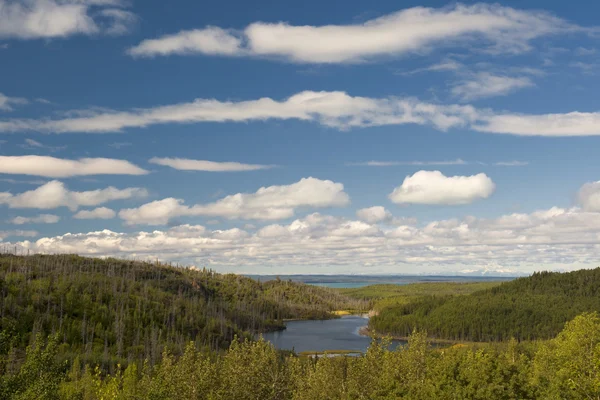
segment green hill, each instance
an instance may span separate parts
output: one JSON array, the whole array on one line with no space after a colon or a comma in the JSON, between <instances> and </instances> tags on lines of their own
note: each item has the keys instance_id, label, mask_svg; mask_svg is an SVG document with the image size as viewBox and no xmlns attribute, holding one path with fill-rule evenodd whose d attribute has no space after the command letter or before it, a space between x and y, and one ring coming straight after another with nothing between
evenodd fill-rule
<instances>
[{"instance_id":1,"label":"green hill","mask_svg":"<svg viewBox=\"0 0 600 400\"><path fill-rule=\"evenodd\" d=\"M529 277L521 278L464 296L431 296L421 297L410 302L383 308L378 315L370 319L370 328L376 332L400 336L408 336L414 328L425 330L430 337L444 339L467 341L495 341L506 340L513 337L519 340L548 339L554 337L563 327L565 323L583 312L600 311L600 268L564 273L538 272Z\"/></svg>"},{"instance_id":2,"label":"green hill","mask_svg":"<svg viewBox=\"0 0 600 400\"><path fill-rule=\"evenodd\" d=\"M227 347L235 335L249 338L253 333L284 329L284 319L325 319L334 317L330 312L337 309L366 308L366 302L351 299L329 289L278 280L260 283L252 279L232 274L219 274L209 270L196 270L172 267L167 265L112 259L85 258L72 255L42 256L17 256L5 254L0 256L0 355L7 355L11 348L23 350L37 333L46 336L59 333L62 344L61 352L69 359L79 355L83 362L106 365L135 360L158 360L165 346L175 354L181 353L188 342L194 341L198 348L218 349Z\"/></svg>"}]
</instances>

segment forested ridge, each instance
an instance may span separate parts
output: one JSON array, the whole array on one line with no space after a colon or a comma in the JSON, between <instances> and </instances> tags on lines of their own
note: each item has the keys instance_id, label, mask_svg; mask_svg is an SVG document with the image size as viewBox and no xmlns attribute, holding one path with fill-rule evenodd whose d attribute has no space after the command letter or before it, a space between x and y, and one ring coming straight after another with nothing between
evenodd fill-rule
<instances>
[{"instance_id":1,"label":"forested ridge","mask_svg":"<svg viewBox=\"0 0 600 400\"><path fill-rule=\"evenodd\" d=\"M351 288L337 289L340 293L357 299L369 301L372 309L378 311L386 307L409 303L421 298L429 296L464 295L501 285L502 281L495 281L471 282L432 282L414 283L402 285L390 284L379 284L366 286L358 288Z\"/></svg>"},{"instance_id":2,"label":"forested ridge","mask_svg":"<svg viewBox=\"0 0 600 400\"><path fill-rule=\"evenodd\" d=\"M357 357L304 357L275 349L270 343L254 339L252 333L281 327L286 318L330 318L333 310L366 307L368 299L350 299L337 291L279 280L261 283L245 277L151 263L72 256L0 256L0 400L168 400L172 399L223 400L299 400L486 399L600 399L600 318L597 313L583 313L562 326L556 338L545 341L507 341L436 348L428 345L427 331L411 330L408 345L391 350L386 341L374 341L365 355ZM444 296L422 298L423 293L440 287L387 288L389 296L406 295L395 305L430 304L434 310L451 300L482 296L518 297L519 293L544 298L550 290L557 296L574 299L596 297L598 293L593 288L598 270L576 274L542 274L455 298ZM469 293L478 286L457 286L457 293ZM373 295L373 287L364 290Z\"/></svg>"},{"instance_id":3,"label":"forested ridge","mask_svg":"<svg viewBox=\"0 0 600 400\"><path fill-rule=\"evenodd\" d=\"M114 372L107 374L93 365L82 365L77 359L71 364L58 363L59 339L51 336L46 343L40 335L28 349L26 358L19 368L9 363L7 372L0 377L0 400L103 400L107 399L134 400L140 399L165 400L179 399L186 400L391 400L399 399L416 400L518 400L600 399L600 318L594 313L578 316L554 339L546 342L528 343L515 341L483 345L479 349L459 345L444 349L433 349L427 345L426 333L413 333L407 345L390 352L385 343L374 342L363 357L304 358L279 353L269 343L262 341L233 341L228 351L214 352L199 351L194 343L190 343L181 357L173 357L166 349L156 364L133 362L126 366L115 366Z\"/></svg>"},{"instance_id":4,"label":"forested ridge","mask_svg":"<svg viewBox=\"0 0 600 400\"><path fill-rule=\"evenodd\" d=\"M600 311L600 268L589 270L581 270L567 273L547 272L538 272L530 276L503 283L497 286L462 296L448 295L432 295L416 298L411 301L382 308L377 316L370 319L370 329L379 333L397 336L408 336L414 328L425 330L433 338L467 341L500 341L512 338L519 340L550 339L558 334L566 322L583 312Z\"/></svg>"},{"instance_id":5,"label":"forested ridge","mask_svg":"<svg viewBox=\"0 0 600 400\"><path fill-rule=\"evenodd\" d=\"M197 347L213 350L227 348L235 335L248 338L255 333L284 328L284 319L321 319L334 317L330 311L352 308L361 309L367 307L366 302L351 299L329 289L278 280L261 283L246 277L232 274L219 274L209 270L197 270L152 263L106 259L87 258L71 255L54 255L17 256L5 254L0 256L0 361L6 361L11 351L18 356L38 333L45 337L56 334L61 345L60 354L66 359L79 358L81 362L108 367L133 361L149 360L152 364L159 359L165 347L173 354L181 354L188 342L193 341ZM0 362L0 374L4 366Z\"/></svg>"}]
</instances>

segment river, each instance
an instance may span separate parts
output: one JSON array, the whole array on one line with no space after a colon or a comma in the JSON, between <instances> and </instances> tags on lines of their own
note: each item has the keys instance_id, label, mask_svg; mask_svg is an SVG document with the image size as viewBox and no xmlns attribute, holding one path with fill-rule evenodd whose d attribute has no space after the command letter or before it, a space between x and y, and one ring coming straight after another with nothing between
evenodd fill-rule
<instances>
[{"instance_id":1,"label":"river","mask_svg":"<svg viewBox=\"0 0 600 400\"><path fill-rule=\"evenodd\" d=\"M263 338L271 342L276 348L281 349L293 350L298 353L302 352L313 351L317 352L343 350L348 351L365 352L371 342L371 338L359 335L359 329L368 324L368 318L360 316L352 315L330 320L315 320L293 321L287 322L285 330L263 334ZM394 347L405 342L395 341L392 346Z\"/></svg>"}]
</instances>

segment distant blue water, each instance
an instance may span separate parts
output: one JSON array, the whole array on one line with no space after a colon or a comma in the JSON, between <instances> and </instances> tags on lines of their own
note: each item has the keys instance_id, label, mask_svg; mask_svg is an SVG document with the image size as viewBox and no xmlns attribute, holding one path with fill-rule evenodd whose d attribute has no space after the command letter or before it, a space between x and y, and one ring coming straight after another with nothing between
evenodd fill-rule
<instances>
[{"instance_id":1,"label":"distant blue water","mask_svg":"<svg viewBox=\"0 0 600 400\"><path fill-rule=\"evenodd\" d=\"M305 351L347 350L361 352L365 352L371 342L371 338L359 335L359 329L368 324L368 319L360 316L345 316L339 319L323 320L290 321L286 323L287 330L263 334L263 338L271 342L276 348L280 349L295 350L297 353ZM394 347L406 343L402 341L396 341L391 345Z\"/></svg>"},{"instance_id":2,"label":"distant blue water","mask_svg":"<svg viewBox=\"0 0 600 400\"><path fill-rule=\"evenodd\" d=\"M387 284L404 285L412 283L435 282L469 282L504 281L515 279L515 277L464 276L398 276L392 276L339 275L289 275L285 276L265 275L249 275L249 277L263 282L274 279L289 280L317 286L335 288L357 288L370 285L383 284Z\"/></svg>"}]
</instances>

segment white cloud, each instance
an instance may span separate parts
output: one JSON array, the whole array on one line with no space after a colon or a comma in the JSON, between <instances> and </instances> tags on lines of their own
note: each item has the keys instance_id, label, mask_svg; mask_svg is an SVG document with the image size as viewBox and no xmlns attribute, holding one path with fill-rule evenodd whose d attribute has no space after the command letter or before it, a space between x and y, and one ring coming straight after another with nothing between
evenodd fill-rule
<instances>
[{"instance_id":1,"label":"white cloud","mask_svg":"<svg viewBox=\"0 0 600 400\"><path fill-rule=\"evenodd\" d=\"M137 46L128 50L127 53L133 56L156 56L174 54L185 54L202 53L212 55L227 55L231 56L238 55L243 52L241 39L235 36L230 32L217 27L208 27L204 29L196 30L182 31L176 34L162 36L158 39L145 40Z\"/></svg>"},{"instance_id":2,"label":"white cloud","mask_svg":"<svg viewBox=\"0 0 600 400\"><path fill-rule=\"evenodd\" d=\"M39 223L52 224L57 223L60 219L60 217L55 215L49 214L42 214L35 217L24 217L18 216L11 220L11 223L14 224L19 225L33 223Z\"/></svg>"},{"instance_id":3,"label":"white cloud","mask_svg":"<svg viewBox=\"0 0 600 400\"><path fill-rule=\"evenodd\" d=\"M587 211L594 212L600 212L600 181L596 182L592 182L584 184L580 190L578 194L578 200L583 209Z\"/></svg>"},{"instance_id":4,"label":"white cloud","mask_svg":"<svg viewBox=\"0 0 600 400\"><path fill-rule=\"evenodd\" d=\"M61 178L78 176L99 175L140 175L147 174L147 171L127 161L114 159L100 158L84 158L77 160L62 159L46 156L41 156L29 155L27 156L0 156L0 173L7 174L16 174L31 175L55 178ZM38 142L32 141L40 145Z\"/></svg>"},{"instance_id":5,"label":"white cloud","mask_svg":"<svg viewBox=\"0 0 600 400\"><path fill-rule=\"evenodd\" d=\"M270 98L233 102L223 102L212 99L198 99L192 102L122 112L101 110L88 110L74 113L70 118L54 120L10 120L0 121L0 132L31 131L61 133L84 132L91 133L118 132L128 128L141 128L157 124L180 123L264 121L269 119L314 121L326 126L341 129L370 126L410 124L430 124L442 130L455 126L463 126L471 117L475 117L475 109L469 106L455 105L445 106L420 102L412 98L371 98L351 96L344 92L323 92L303 91L279 102Z\"/></svg>"},{"instance_id":6,"label":"white cloud","mask_svg":"<svg viewBox=\"0 0 600 400\"><path fill-rule=\"evenodd\" d=\"M467 105L452 104L444 105L422 102L413 98L375 98L351 96L344 92L323 92L303 91L281 101L265 98L235 102L210 99L198 99L192 102L126 111L88 110L70 113L70 117L62 119L14 119L0 120L0 132L22 132L31 131L51 133L73 133L78 132L95 133L120 132L128 128L141 128L153 125L175 123L228 122L242 122L274 120L297 120L315 122L325 126L342 130L360 127L412 124L429 125L443 131L453 128L465 128L480 132L533 136L600 136L600 112L579 112L533 115L496 112Z\"/></svg>"},{"instance_id":7,"label":"white cloud","mask_svg":"<svg viewBox=\"0 0 600 400\"><path fill-rule=\"evenodd\" d=\"M411 176L407 176L401 186L397 187L389 196L389 199L396 204L423 204L446 205L455 205L468 204L480 199L488 198L495 191L495 185L491 179L486 175L482 173L471 176L457 176L447 177L439 171L426 171L422 170L417 172Z\"/></svg>"},{"instance_id":8,"label":"white cloud","mask_svg":"<svg viewBox=\"0 0 600 400\"><path fill-rule=\"evenodd\" d=\"M135 15L122 9L126 2L119 0L108 1L80 0L0 0L0 39L12 38L19 39L62 38L74 35L122 34L127 32L136 20Z\"/></svg>"},{"instance_id":9,"label":"white cloud","mask_svg":"<svg viewBox=\"0 0 600 400\"><path fill-rule=\"evenodd\" d=\"M393 217L391 213L382 206L373 206L375 207L365 208L357 210L356 215L359 219L368 223L372 224L391 220Z\"/></svg>"},{"instance_id":10,"label":"white cloud","mask_svg":"<svg viewBox=\"0 0 600 400\"><path fill-rule=\"evenodd\" d=\"M595 136L600 135L600 112L571 112L569 113L560 113L533 115L521 114L501 114L495 115L491 114L481 118L481 122L473 124L471 128L477 131L491 133L500 133L527 136L549 136L553 137L574 136Z\"/></svg>"},{"instance_id":11,"label":"white cloud","mask_svg":"<svg viewBox=\"0 0 600 400\"><path fill-rule=\"evenodd\" d=\"M27 100L23 98L13 97L9 97L1 93L0 94L0 111L11 111L13 110L13 106L27 104L28 102ZM1 10L1 1L0 3L0 8ZM1 11L0 10L0 15L1 15ZM0 29L1 31L1 26Z\"/></svg>"},{"instance_id":12,"label":"white cloud","mask_svg":"<svg viewBox=\"0 0 600 400\"><path fill-rule=\"evenodd\" d=\"M244 219L273 220L289 218L293 216L296 208L305 207L321 208L325 207L344 206L350 203L349 196L344 192L342 183L308 177L289 185L263 187L254 193L241 193L227 196L213 203L188 206L181 199L169 198L145 204L137 208L120 210L119 215L128 225L138 224L159 225L166 224L171 220L178 217L189 216L223 217L233 219Z\"/></svg>"},{"instance_id":13,"label":"white cloud","mask_svg":"<svg viewBox=\"0 0 600 400\"><path fill-rule=\"evenodd\" d=\"M293 26L286 23L252 23L241 32L230 31L214 27L177 33L144 41L129 50L129 54L136 56L148 56L201 53L213 55L278 57L289 61L301 63L339 63L358 62L382 56L396 56L408 53L423 53L436 46L453 45L471 46L480 42L488 51L518 53L529 50L531 40L547 35L586 30L548 14L536 11L525 11L497 5L477 4L469 6L459 4L454 6L437 9L421 7L409 8L362 23L353 25Z\"/></svg>"},{"instance_id":14,"label":"white cloud","mask_svg":"<svg viewBox=\"0 0 600 400\"><path fill-rule=\"evenodd\" d=\"M34 242L24 241L13 244L25 250L48 253L76 253L84 255L109 256L182 262L213 267L223 271L273 273L288 273L300 267L307 273L379 273L409 273L470 270L475 269L513 270L524 272L559 267L569 269L597 266L600 261L600 213L587 212L579 208L565 209L555 207L526 214L510 214L491 219L483 219L470 216L463 219L436 220L419 226L403 225L393 227L315 213L283 225L277 224L267 225L253 232L237 228L226 230L210 230L203 226L183 225L169 229L126 233L113 232L108 230L84 233L70 233L59 236L42 238Z\"/></svg>"},{"instance_id":15,"label":"white cloud","mask_svg":"<svg viewBox=\"0 0 600 400\"><path fill-rule=\"evenodd\" d=\"M6 192L0 192L0 204L6 204L11 208L25 208L52 209L62 207L67 207L73 211L77 210L80 206L94 206L111 201L125 199L146 197L148 192L144 189L134 188L118 189L112 186L107 188L90 191L77 192L68 190L62 182L54 180L47 183L33 190L16 195Z\"/></svg>"},{"instance_id":16,"label":"white cloud","mask_svg":"<svg viewBox=\"0 0 600 400\"><path fill-rule=\"evenodd\" d=\"M0 242L8 237L33 237L38 236L38 232L37 231L27 230L28 231L20 230L14 230L10 231L0 231Z\"/></svg>"},{"instance_id":17,"label":"white cloud","mask_svg":"<svg viewBox=\"0 0 600 400\"><path fill-rule=\"evenodd\" d=\"M202 160L197 160L177 158L159 158L155 157L149 160L150 163L166 166L179 170L196 171L221 172L250 171L273 168L273 165L246 164L237 162L217 162Z\"/></svg>"},{"instance_id":18,"label":"white cloud","mask_svg":"<svg viewBox=\"0 0 600 400\"><path fill-rule=\"evenodd\" d=\"M111 209L104 207L100 207L92 210L82 210L75 214L72 218L79 219L111 219L115 217L117 213Z\"/></svg>"},{"instance_id":19,"label":"white cloud","mask_svg":"<svg viewBox=\"0 0 600 400\"><path fill-rule=\"evenodd\" d=\"M517 77L495 75L488 72L480 72L474 74L467 79L459 81L453 86L451 91L452 95L464 101L468 101L483 98L506 95L523 88L534 86L530 78L525 76Z\"/></svg>"}]
</instances>

